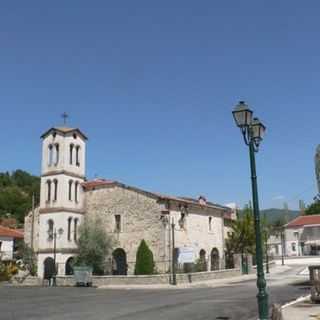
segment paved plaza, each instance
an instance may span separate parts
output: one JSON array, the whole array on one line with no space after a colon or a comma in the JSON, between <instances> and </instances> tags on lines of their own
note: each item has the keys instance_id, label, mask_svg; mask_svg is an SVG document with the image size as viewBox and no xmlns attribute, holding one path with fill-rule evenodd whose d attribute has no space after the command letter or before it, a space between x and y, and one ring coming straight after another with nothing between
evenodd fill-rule
<instances>
[{"instance_id":1,"label":"paved plaza","mask_svg":"<svg viewBox=\"0 0 320 320\"><path fill-rule=\"evenodd\" d=\"M107 289L85 288L54 288L0 287L0 320L71 320L75 319L80 320L120 320L145 320L192 319L243 320L256 319L257 312L256 305L256 290L255 278L242 281L222 284L218 287L203 286L203 287L169 289ZM309 292L309 288L305 283L305 277L296 275L303 267L302 266L294 266L293 268L280 272L272 273L269 277L268 283L271 302L285 303Z\"/></svg>"}]
</instances>

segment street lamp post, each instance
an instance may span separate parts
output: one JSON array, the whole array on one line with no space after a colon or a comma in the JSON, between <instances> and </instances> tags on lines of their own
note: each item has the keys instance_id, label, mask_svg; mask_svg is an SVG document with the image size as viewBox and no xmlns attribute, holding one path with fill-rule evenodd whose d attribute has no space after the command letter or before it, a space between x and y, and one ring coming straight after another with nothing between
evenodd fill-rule
<instances>
[{"instance_id":1,"label":"street lamp post","mask_svg":"<svg viewBox=\"0 0 320 320\"><path fill-rule=\"evenodd\" d=\"M56 248L57 232L54 228L53 237L54 242L53 251L54 268L53 281L52 286L56 286L56 276L58 272L58 269L56 265ZM58 235L62 236L61 235L63 234L63 230L61 227L58 231Z\"/></svg>"},{"instance_id":2,"label":"street lamp post","mask_svg":"<svg viewBox=\"0 0 320 320\"><path fill-rule=\"evenodd\" d=\"M249 148L250 162L251 173L252 193L253 207L255 226L257 273L257 284L258 292L257 296L259 313L259 320L265 320L269 319L268 294L266 290L266 282L263 267L263 260L262 241L261 234L260 217L258 197L257 178L256 171L255 154L258 150L260 143L262 140L266 127L256 118L252 117L253 113L243 101L240 101L233 111L234 118L237 125L241 130L246 144Z\"/></svg>"},{"instance_id":3,"label":"street lamp post","mask_svg":"<svg viewBox=\"0 0 320 320\"><path fill-rule=\"evenodd\" d=\"M281 229L281 245L282 261L282 267L285 263L284 262L285 248L284 233L284 231L282 227Z\"/></svg>"},{"instance_id":4,"label":"street lamp post","mask_svg":"<svg viewBox=\"0 0 320 320\"><path fill-rule=\"evenodd\" d=\"M176 285L177 284L176 279L176 259L175 242L175 225L173 217L172 220L171 226L172 236L172 285Z\"/></svg>"}]
</instances>

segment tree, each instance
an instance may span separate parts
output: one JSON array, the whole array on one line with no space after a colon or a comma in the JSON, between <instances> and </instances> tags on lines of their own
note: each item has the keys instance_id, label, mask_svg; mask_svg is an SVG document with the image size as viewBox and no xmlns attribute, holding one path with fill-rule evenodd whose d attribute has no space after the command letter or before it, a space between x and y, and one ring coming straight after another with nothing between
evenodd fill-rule
<instances>
[{"instance_id":1,"label":"tree","mask_svg":"<svg viewBox=\"0 0 320 320\"><path fill-rule=\"evenodd\" d=\"M320 214L320 201L317 201L313 203L308 206L305 211L305 215L313 215Z\"/></svg>"},{"instance_id":2,"label":"tree","mask_svg":"<svg viewBox=\"0 0 320 320\"><path fill-rule=\"evenodd\" d=\"M110 255L112 250L113 244L113 240L107 233L101 219L97 218L85 218L84 222L80 225L79 230L79 238L77 244L79 253L75 260L75 265L84 265L92 267L94 274L103 274L105 269L106 257Z\"/></svg>"},{"instance_id":3,"label":"tree","mask_svg":"<svg viewBox=\"0 0 320 320\"><path fill-rule=\"evenodd\" d=\"M136 255L135 274L138 275L144 275L153 274L155 265L154 264L153 253L152 253L144 239L143 239L140 244Z\"/></svg>"},{"instance_id":4,"label":"tree","mask_svg":"<svg viewBox=\"0 0 320 320\"><path fill-rule=\"evenodd\" d=\"M35 194L35 198L39 200L40 188L40 178L36 176L31 175L23 170L17 170L11 173L8 172L0 173L0 217L6 216L9 214L13 217L17 219L20 223L24 223L24 217L28 212L31 208L32 200L32 194Z\"/></svg>"},{"instance_id":5,"label":"tree","mask_svg":"<svg viewBox=\"0 0 320 320\"><path fill-rule=\"evenodd\" d=\"M248 254L255 255L255 232L253 215L252 210L248 205L243 210L241 215L239 215L238 219L232 222L232 231L229 237L226 241L226 248L227 250L226 255L230 257L231 256L236 253L244 254Z\"/></svg>"}]
</instances>

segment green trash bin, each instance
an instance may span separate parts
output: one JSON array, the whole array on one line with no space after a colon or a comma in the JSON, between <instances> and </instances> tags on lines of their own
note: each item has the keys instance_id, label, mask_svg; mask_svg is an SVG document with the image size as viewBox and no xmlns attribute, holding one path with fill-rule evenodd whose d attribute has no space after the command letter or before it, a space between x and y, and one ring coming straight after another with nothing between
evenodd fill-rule
<instances>
[{"instance_id":1,"label":"green trash bin","mask_svg":"<svg viewBox=\"0 0 320 320\"><path fill-rule=\"evenodd\" d=\"M76 284L76 286L88 286L86 287L92 286L92 267L86 266L74 266L73 270L74 272L74 276Z\"/></svg>"}]
</instances>

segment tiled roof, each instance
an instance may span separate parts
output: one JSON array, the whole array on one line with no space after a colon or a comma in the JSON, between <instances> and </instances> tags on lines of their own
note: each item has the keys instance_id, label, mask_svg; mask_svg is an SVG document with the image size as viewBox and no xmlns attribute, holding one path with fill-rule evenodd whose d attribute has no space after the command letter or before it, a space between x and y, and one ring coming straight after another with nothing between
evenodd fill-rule
<instances>
[{"instance_id":1,"label":"tiled roof","mask_svg":"<svg viewBox=\"0 0 320 320\"><path fill-rule=\"evenodd\" d=\"M116 185L128 188L149 194L164 200L171 200L175 201L189 204L200 205L198 200L190 198L173 196L161 194L162 193L151 192L140 189L136 187L129 186L114 180L103 179L99 178L100 179L96 179L89 181L84 182L82 185L86 191L94 190L96 188L109 186L114 185ZM204 207L214 208L217 209L221 209L229 212L231 209L228 207L222 206L211 202L207 202L206 205L201 205Z\"/></svg>"},{"instance_id":2,"label":"tiled roof","mask_svg":"<svg viewBox=\"0 0 320 320\"><path fill-rule=\"evenodd\" d=\"M286 227L289 228L302 226L309 225L320 225L320 215L306 215L304 216L299 216L287 224Z\"/></svg>"},{"instance_id":3,"label":"tiled roof","mask_svg":"<svg viewBox=\"0 0 320 320\"><path fill-rule=\"evenodd\" d=\"M59 132L63 134L74 132L76 132L81 135L83 136L83 138L87 140L87 138L85 134L79 129L78 128L60 127L52 127L44 133L41 137L42 138L43 138L48 135L51 131L55 131Z\"/></svg>"},{"instance_id":4,"label":"tiled roof","mask_svg":"<svg viewBox=\"0 0 320 320\"><path fill-rule=\"evenodd\" d=\"M97 187L105 186L114 184L118 183L116 181L104 179L98 178L100 179L96 179L82 183L82 185L86 191L94 190Z\"/></svg>"},{"instance_id":5,"label":"tiled roof","mask_svg":"<svg viewBox=\"0 0 320 320\"><path fill-rule=\"evenodd\" d=\"M0 225L0 236L5 237L10 237L18 239L23 239L24 237L23 232L20 231L15 229L11 229Z\"/></svg>"}]
</instances>

